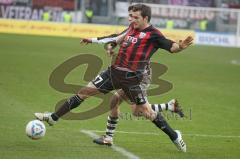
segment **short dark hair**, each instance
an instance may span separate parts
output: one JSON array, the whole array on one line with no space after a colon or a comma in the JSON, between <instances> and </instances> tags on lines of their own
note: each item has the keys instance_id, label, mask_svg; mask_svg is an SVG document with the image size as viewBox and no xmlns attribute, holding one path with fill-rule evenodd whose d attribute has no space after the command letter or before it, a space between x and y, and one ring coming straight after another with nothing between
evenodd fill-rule
<instances>
[{"instance_id":1,"label":"short dark hair","mask_svg":"<svg viewBox=\"0 0 240 159\"><path fill-rule=\"evenodd\" d=\"M146 17L147 15L148 19L148 22L150 22L151 18L151 8L149 6L142 4L136 4L132 5L128 7L128 11L134 11L132 12L141 11L141 15L142 17Z\"/></svg>"}]
</instances>

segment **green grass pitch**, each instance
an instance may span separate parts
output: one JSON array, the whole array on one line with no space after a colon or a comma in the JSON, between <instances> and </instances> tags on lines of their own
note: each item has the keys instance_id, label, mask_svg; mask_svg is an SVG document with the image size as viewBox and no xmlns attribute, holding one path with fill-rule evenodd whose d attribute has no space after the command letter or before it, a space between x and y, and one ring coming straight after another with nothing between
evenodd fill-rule
<instances>
[{"instance_id":1,"label":"green grass pitch","mask_svg":"<svg viewBox=\"0 0 240 159\"><path fill-rule=\"evenodd\" d=\"M239 116L240 110L240 64L240 48L233 48L198 46L193 46L180 54L171 55L163 51L159 51L153 56L152 61L164 64L168 67L168 70L161 78L173 83L174 87L171 91L162 95L149 97L150 103L160 103L165 102L173 98L179 99L188 117L183 120L169 116L168 120L169 124L174 128L182 131L184 139L187 144L187 153L180 153L170 141L167 136L157 129L149 121L136 119L132 120L122 119L119 123L117 130L127 132L137 132L138 134L121 133L121 132L116 133L114 143L132 153L144 159L155 159L159 158L166 159L201 159L205 158L214 159L238 159L240 156L240 120ZM106 68L109 63L109 58L105 53L103 47L98 45L79 45L79 39L54 37L26 36L20 35L0 34L0 139L0 159L41 159L45 158L64 159L101 159L106 158L117 159L128 158L106 146L99 146L92 143L92 139L88 136L82 133L81 130L97 130L104 131L106 122L107 113L88 120L76 120L72 121L66 120L62 120L56 125L52 127L47 126L47 131L45 137L37 141L30 140L25 134L25 126L28 121L34 119L33 112L53 111L57 101L70 96L71 94L58 92L49 86L49 77L52 71L59 65L71 57L81 54L94 54L103 60L103 64L102 69ZM86 65L74 69L65 80L66 83L79 84L86 84L82 77L86 68ZM95 98L86 100L76 112L85 111L93 107L99 100ZM121 111L125 113L130 113L130 107L125 103L121 105ZM235 64L230 63L235 59ZM98 132L99 135L103 134Z\"/></svg>"}]
</instances>

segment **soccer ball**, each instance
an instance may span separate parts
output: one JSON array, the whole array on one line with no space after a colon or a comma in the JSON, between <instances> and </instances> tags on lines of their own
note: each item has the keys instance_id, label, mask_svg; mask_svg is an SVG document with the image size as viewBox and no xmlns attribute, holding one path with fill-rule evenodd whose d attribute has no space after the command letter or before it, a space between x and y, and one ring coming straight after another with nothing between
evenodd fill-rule
<instances>
[{"instance_id":1,"label":"soccer ball","mask_svg":"<svg viewBox=\"0 0 240 159\"><path fill-rule=\"evenodd\" d=\"M39 120L33 120L29 122L26 126L26 135L30 138L34 140L40 139L41 138L45 135L46 131L46 127L45 127L44 123Z\"/></svg>"}]
</instances>

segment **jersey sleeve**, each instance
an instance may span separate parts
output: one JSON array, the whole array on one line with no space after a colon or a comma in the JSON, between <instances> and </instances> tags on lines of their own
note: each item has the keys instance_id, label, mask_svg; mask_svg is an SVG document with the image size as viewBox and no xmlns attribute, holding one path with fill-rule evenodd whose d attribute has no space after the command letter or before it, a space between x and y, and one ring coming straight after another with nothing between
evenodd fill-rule
<instances>
[{"instance_id":1,"label":"jersey sleeve","mask_svg":"<svg viewBox=\"0 0 240 159\"><path fill-rule=\"evenodd\" d=\"M159 32L160 31L157 31L153 32L152 36L154 43L155 48L158 48L163 49L170 52L172 51L170 50L172 46L173 42L174 43L173 41L166 38L164 38L166 37Z\"/></svg>"},{"instance_id":2,"label":"jersey sleeve","mask_svg":"<svg viewBox=\"0 0 240 159\"><path fill-rule=\"evenodd\" d=\"M122 32L118 34L113 34L106 36L94 38L92 38L92 42L94 43L103 44L112 42L116 43L118 40L119 39L127 33L128 29L128 28L126 29Z\"/></svg>"}]
</instances>

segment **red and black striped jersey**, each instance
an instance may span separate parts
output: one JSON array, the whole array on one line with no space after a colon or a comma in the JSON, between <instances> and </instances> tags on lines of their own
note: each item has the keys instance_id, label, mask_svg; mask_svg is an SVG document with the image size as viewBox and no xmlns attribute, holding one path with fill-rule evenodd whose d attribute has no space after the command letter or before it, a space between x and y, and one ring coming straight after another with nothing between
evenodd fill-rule
<instances>
[{"instance_id":1,"label":"red and black striped jersey","mask_svg":"<svg viewBox=\"0 0 240 159\"><path fill-rule=\"evenodd\" d=\"M170 40L164 37L160 31L151 25L150 26L141 31L136 30L132 27L130 26L120 46L120 48L115 62L113 65L117 67L127 68L128 70L135 71L143 71L147 68L145 68L149 63L151 56L160 48L166 50L170 52L170 48L172 47L173 41Z\"/></svg>"}]
</instances>

